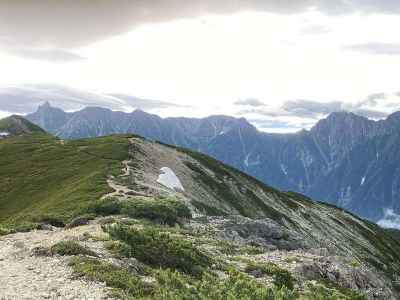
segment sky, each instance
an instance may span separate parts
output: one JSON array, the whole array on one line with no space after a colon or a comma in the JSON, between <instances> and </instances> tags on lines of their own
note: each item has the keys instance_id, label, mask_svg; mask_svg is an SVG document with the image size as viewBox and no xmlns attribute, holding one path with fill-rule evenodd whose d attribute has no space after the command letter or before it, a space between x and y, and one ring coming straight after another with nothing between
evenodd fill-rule
<instances>
[{"instance_id":1,"label":"sky","mask_svg":"<svg viewBox=\"0 0 400 300\"><path fill-rule=\"evenodd\" d=\"M40 103L47 101L66 110L73 111L89 105L97 105L116 110L128 111L138 108L164 116L203 117L214 114L225 114L246 118L261 130L271 132L291 132L310 127L331 112L345 110L375 119L385 118L389 114L400 109L400 85L397 78L400 67L400 3L396 0L218 0L113 0L17 0L0 0L0 117L13 113L23 114L35 110Z\"/></svg>"}]
</instances>

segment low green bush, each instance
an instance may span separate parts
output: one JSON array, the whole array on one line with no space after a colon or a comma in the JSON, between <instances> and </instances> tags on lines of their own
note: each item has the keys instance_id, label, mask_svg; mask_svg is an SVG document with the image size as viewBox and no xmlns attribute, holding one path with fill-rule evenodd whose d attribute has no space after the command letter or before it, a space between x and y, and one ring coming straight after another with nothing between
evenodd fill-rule
<instances>
[{"instance_id":1,"label":"low green bush","mask_svg":"<svg viewBox=\"0 0 400 300\"><path fill-rule=\"evenodd\" d=\"M106 199L101 199L94 202L89 205L88 209L89 213L93 213L99 216L105 216L116 215L121 214L122 202L115 198L104 198Z\"/></svg>"},{"instance_id":2,"label":"low green bush","mask_svg":"<svg viewBox=\"0 0 400 300\"><path fill-rule=\"evenodd\" d=\"M11 233L12 233L10 229L0 226L0 236L7 235Z\"/></svg>"},{"instance_id":3,"label":"low green bush","mask_svg":"<svg viewBox=\"0 0 400 300\"><path fill-rule=\"evenodd\" d=\"M71 265L76 275L84 277L90 280L104 282L107 286L115 289L113 295L118 298L125 299L147 300L151 299L168 300L291 300L298 299L298 295L284 287L280 289L276 287L270 289L243 273L232 270L229 271L226 279L221 279L214 275L206 272L202 277L197 279L172 270L158 270L153 274L154 282L150 283L145 282L138 276L130 272L128 269L115 266L95 259L82 257L77 257L72 260Z\"/></svg>"},{"instance_id":4,"label":"low green bush","mask_svg":"<svg viewBox=\"0 0 400 300\"><path fill-rule=\"evenodd\" d=\"M134 257L144 263L156 267L176 269L192 275L200 275L203 271L214 263L213 259L203 253L195 247L193 243L174 236L169 233L148 228L140 230L121 225L109 226L103 229L109 233L112 239L125 243L129 247L123 247L123 255L130 257Z\"/></svg>"},{"instance_id":5,"label":"low green bush","mask_svg":"<svg viewBox=\"0 0 400 300\"><path fill-rule=\"evenodd\" d=\"M40 228L40 226L38 223L26 222L22 222L22 223L15 225L11 226L10 229L13 232L29 232L33 230L36 230Z\"/></svg>"},{"instance_id":6,"label":"low green bush","mask_svg":"<svg viewBox=\"0 0 400 300\"><path fill-rule=\"evenodd\" d=\"M42 216L37 216L33 218L32 219L33 222L38 223L46 224L61 228L61 227L65 227L65 223L63 218L59 216L47 215L40 215Z\"/></svg>"},{"instance_id":7,"label":"low green bush","mask_svg":"<svg viewBox=\"0 0 400 300\"><path fill-rule=\"evenodd\" d=\"M76 275L84 277L90 280L102 282L106 283L106 285L119 290L115 292L115 296L124 299L137 299L151 295L154 289L153 285L144 282L137 276L131 273L128 269L116 267L116 266L92 258L82 257L77 257L72 260L71 265Z\"/></svg>"},{"instance_id":8,"label":"low green bush","mask_svg":"<svg viewBox=\"0 0 400 300\"><path fill-rule=\"evenodd\" d=\"M341 288L330 283L311 283L311 282L306 285L305 291L300 298L302 300L367 300L366 296L352 290L348 289Z\"/></svg>"},{"instance_id":9,"label":"low green bush","mask_svg":"<svg viewBox=\"0 0 400 300\"><path fill-rule=\"evenodd\" d=\"M173 300L183 300L192 299L201 300L205 299L216 300L291 300L298 299L296 293L285 288L269 288L253 279L246 274L233 270L229 270L227 278L221 279L214 275L205 273L200 280L192 280L177 272L167 270L158 272L156 277L158 284L157 288L154 294L154 299Z\"/></svg>"},{"instance_id":10,"label":"low green bush","mask_svg":"<svg viewBox=\"0 0 400 300\"><path fill-rule=\"evenodd\" d=\"M105 216L122 214L134 218L142 218L157 222L162 224L166 224L172 226L184 219L188 219L192 217L190 210L182 202L175 199L167 198L160 198L156 199L146 198L138 198L131 200L120 201L117 199L112 198L108 199L103 199L96 202L90 206L89 211L98 215Z\"/></svg>"},{"instance_id":11,"label":"low green bush","mask_svg":"<svg viewBox=\"0 0 400 300\"><path fill-rule=\"evenodd\" d=\"M56 254L63 256L67 256L84 255L96 257L97 255L96 253L74 241L62 241L50 247L50 250L53 255Z\"/></svg>"},{"instance_id":12,"label":"low green bush","mask_svg":"<svg viewBox=\"0 0 400 300\"><path fill-rule=\"evenodd\" d=\"M16 224L12 224L0 225L0 236L5 235L11 234L19 232L31 232L29 231L40 229L40 225L38 223L26 222L21 222L23 223Z\"/></svg>"},{"instance_id":13,"label":"low green bush","mask_svg":"<svg viewBox=\"0 0 400 300\"><path fill-rule=\"evenodd\" d=\"M289 271L283 269L276 265L272 263L261 263L249 262L246 267L245 272L251 274L256 274L272 276L274 281L273 280L274 284L279 288L285 287L290 290L294 290L294 284L295 280Z\"/></svg>"}]
</instances>

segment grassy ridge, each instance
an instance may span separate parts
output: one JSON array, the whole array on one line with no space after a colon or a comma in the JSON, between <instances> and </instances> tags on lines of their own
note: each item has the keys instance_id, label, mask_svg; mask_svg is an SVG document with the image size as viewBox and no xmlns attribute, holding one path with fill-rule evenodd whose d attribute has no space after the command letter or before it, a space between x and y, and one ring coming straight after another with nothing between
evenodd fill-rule
<instances>
[{"instance_id":1,"label":"grassy ridge","mask_svg":"<svg viewBox=\"0 0 400 300\"><path fill-rule=\"evenodd\" d=\"M0 223L4 224L25 221L30 221L33 216L54 215L66 220L73 217L83 209L109 191L108 185L106 181L107 175L120 172L121 162L128 157L129 140L127 136L115 136L95 139L63 142L47 134L34 134L26 136L0 140Z\"/></svg>"},{"instance_id":2,"label":"grassy ridge","mask_svg":"<svg viewBox=\"0 0 400 300\"><path fill-rule=\"evenodd\" d=\"M20 116L10 116L10 117L3 119L0 120L0 131L5 131L14 135L32 133L36 132L37 133L46 133L43 129Z\"/></svg>"}]
</instances>

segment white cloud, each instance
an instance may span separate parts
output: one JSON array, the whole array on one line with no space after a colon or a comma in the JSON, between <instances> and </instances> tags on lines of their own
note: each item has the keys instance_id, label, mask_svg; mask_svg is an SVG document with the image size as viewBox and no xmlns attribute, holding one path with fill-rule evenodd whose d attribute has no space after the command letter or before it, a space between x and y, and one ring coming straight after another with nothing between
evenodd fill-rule
<instances>
[{"instance_id":1,"label":"white cloud","mask_svg":"<svg viewBox=\"0 0 400 300\"><path fill-rule=\"evenodd\" d=\"M5 111L1 111L0 109L0 119L2 119L11 115L12 115L12 113Z\"/></svg>"},{"instance_id":2,"label":"white cloud","mask_svg":"<svg viewBox=\"0 0 400 300\"><path fill-rule=\"evenodd\" d=\"M9 17L1 18L5 11L0 9L0 23L9 27L0 26L0 64L2 68L1 84L9 86L25 83L35 86L39 83L51 82L74 87L81 91L92 91L84 96L88 102L113 108L122 106L111 102L119 99L108 98L106 103L99 95L119 94L132 95L141 99L154 99L181 105L152 111L165 116L188 116L201 117L213 114L241 115L259 121L259 126L266 130L298 130L304 127L308 128L327 113L338 108L328 107L330 103L367 116L380 118L400 108L400 98L394 94L400 90L397 78L400 61L395 55L371 55L363 51L347 51L346 47L376 43L395 45L400 44L400 37L397 33L400 23L398 15L390 16L381 12L396 11L397 3L390 1L345 1L362 14L348 14L351 9L341 1L238 1L238 6L232 7L232 1L186 1L181 10L176 9L179 0L172 0L173 6L162 11L162 2L143 3L157 9L144 9L141 16L131 23L131 10L117 18L121 11L113 8L109 11L109 18L99 25L95 19L87 19L88 14L101 16L110 1L100 0L97 11L81 2L81 10L74 19L57 21L60 12L51 15L50 10L39 12L23 23ZM49 53L40 53L41 60L32 60L32 55L22 53L17 57L9 54L8 41L16 47L23 47L23 40L36 55L40 49L48 49ZM377 104L365 101L370 94L385 91L385 99L376 99ZM130 8L140 2L126 0L117 3ZM45 16L33 26L32 31L26 30L39 15ZM233 105L238 99L247 99L247 105ZM298 99L305 99L310 105L299 104ZM316 4L314 12L307 9L311 4ZM128 110L133 106L126 102L123 109ZM62 0L62 5L69 5L70 1ZM23 15L31 11L28 5ZM88 22L87 26L82 26L82 22ZM58 60L64 64L53 64ZM77 34L78 26L82 31Z\"/></svg>"},{"instance_id":3,"label":"white cloud","mask_svg":"<svg viewBox=\"0 0 400 300\"><path fill-rule=\"evenodd\" d=\"M371 42L373 43L368 43L351 45L344 47L344 49L353 51L362 52L369 54L378 55L390 55L399 56L400 54L400 44L394 43L387 43Z\"/></svg>"},{"instance_id":4,"label":"white cloud","mask_svg":"<svg viewBox=\"0 0 400 300\"><path fill-rule=\"evenodd\" d=\"M399 229L400 231L400 215L396 214L392 209L386 209L384 212L384 218L379 221L378 222L377 224L382 227L385 228L390 228Z\"/></svg>"}]
</instances>

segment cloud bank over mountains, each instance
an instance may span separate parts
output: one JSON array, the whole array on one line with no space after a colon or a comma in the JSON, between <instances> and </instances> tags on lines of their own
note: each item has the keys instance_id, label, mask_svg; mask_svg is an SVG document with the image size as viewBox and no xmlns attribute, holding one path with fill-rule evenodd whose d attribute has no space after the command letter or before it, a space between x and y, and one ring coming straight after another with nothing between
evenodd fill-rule
<instances>
[{"instance_id":1,"label":"cloud bank over mountains","mask_svg":"<svg viewBox=\"0 0 400 300\"><path fill-rule=\"evenodd\" d=\"M386 118L391 113L400 110L400 93L375 93L370 95L361 101L355 102L333 101L320 101L299 99L286 101L281 105L277 107L270 106L264 102L257 99L241 100L234 103L238 107L237 114L244 117L255 123L260 128L267 131L280 132L292 131L311 128L317 121L333 112L348 111L374 120Z\"/></svg>"},{"instance_id":2,"label":"cloud bank over mountains","mask_svg":"<svg viewBox=\"0 0 400 300\"><path fill-rule=\"evenodd\" d=\"M132 96L120 94L105 94L85 91L64 86L58 85L19 85L21 86L6 87L0 88L0 111L22 114L30 113L36 111L37 107L45 102L49 102L62 109L68 111L76 111L88 106L97 106L107 108L114 110L131 111L135 109L139 109L151 112L164 109L172 108L177 109L184 106L162 101L147 99L143 99Z\"/></svg>"},{"instance_id":3,"label":"cloud bank over mountains","mask_svg":"<svg viewBox=\"0 0 400 300\"><path fill-rule=\"evenodd\" d=\"M289 100L278 106L269 105L267 100L263 101L253 98L239 99L230 107L222 107L216 110L209 110L208 115L215 114L227 114L239 117L244 117L260 129L269 132L292 132L312 127L317 121L331 113L341 111L349 111L373 119L382 119L396 111L400 111L400 93L375 93L358 102L301 100ZM128 112L138 109L165 116L203 117L196 114L196 107L188 105L186 106L160 100L142 99L131 95L114 93L108 94L85 91L64 86L47 84L48 85L24 85L0 88L0 117L12 113L24 114L36 111L37 107L45 102L49 102L53 105L68 111L75 111L88 106L96 106Z\"/></svg>"}]
</instances>

